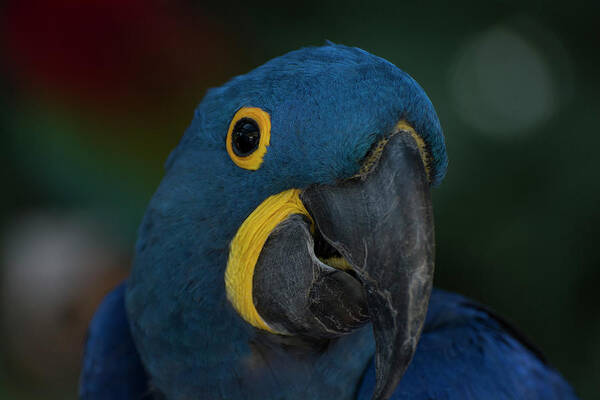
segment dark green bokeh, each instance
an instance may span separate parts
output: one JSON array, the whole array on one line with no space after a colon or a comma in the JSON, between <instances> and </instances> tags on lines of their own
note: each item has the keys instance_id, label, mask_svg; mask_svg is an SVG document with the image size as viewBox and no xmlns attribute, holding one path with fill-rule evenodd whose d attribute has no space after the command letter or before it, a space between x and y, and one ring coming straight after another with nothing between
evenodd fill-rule
<instances>
[{"instance_id":1,"label":"dark green bokeh","mask_svg":"<svg viewBox=\"0 0 600 400\"><path fill-rule=\"evenodd\" d=\"M598 165L600 101L599 97L597 4L573 1L568 6L537 1L525 4L516 1L468 2L334 2L321 0L298 3L233 4L228 2L209 6L190 1L179 4L190 21L197 15L208 16L233 45L229 63L208 84L216 87L228 77L243 73L273 57L302 46L323 44L325 39L362 48L387 59L412 75L425 89L436 108L445 132L450 162L447 178L434 193L437 241L436 285L477 299L499 312L529 336L575 387L581 398L600 398L600 314L596 292L600 279L600 256L595 246L600 234L600 177ZM65 126L74 123L73 132L86 123L72 116L64 117L70 123L57 122L56 109L38 110L15 90L3 107L5 116L22 115L11 119L1 161L12 196L2 196L2 222L8 221L15 212L33 207L90 208L117 229L128 246L132 245L143 207L161 178L162 163L183 132L195 105L190 99L200 99L207 84L189 86L199 92L180 96L181 108L151 134L164 136L145 160L131 159L125 150L98 147L64 134ZM552 86L547 113L525 114L529 122L518 125L520 109L516 109L514 121L505 114L514 104L486 104L489 87L504 87L513 92L500 94L500 99L537 98L538 93L523 94L508 83L515 81L501 64L499 73L489 72L481 88L481 77L468 75L472 48L508 38L508 45L521 43L542 66ZM142 151L146 143L138 137L131 142ZM517 70L517 82L533 80L538 76L520 76ZM483 109L493 113L469 117ZM49 163L39 174L40 162Z\"/></svg>"}]
</instances>

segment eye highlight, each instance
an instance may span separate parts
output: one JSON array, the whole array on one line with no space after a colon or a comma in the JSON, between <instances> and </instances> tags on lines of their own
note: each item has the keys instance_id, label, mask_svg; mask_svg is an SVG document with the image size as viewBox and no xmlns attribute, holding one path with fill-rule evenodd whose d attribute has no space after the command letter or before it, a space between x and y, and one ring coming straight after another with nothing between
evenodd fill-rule
<instances>
[{"instance_id":1,"label":"eye highlight","mask_svg":"<svg viewBox=\"0 0 600 400\"><path fill-rule=\"evenodd\" d=\"M236 165L242 168L250 170L256 170L260 167L270 142L270 130L271 126L269 113L259 108L253 107L244 107L236 112L230 124L226 140L226 146L229 156Z\"/></svg>"}]
</instances>

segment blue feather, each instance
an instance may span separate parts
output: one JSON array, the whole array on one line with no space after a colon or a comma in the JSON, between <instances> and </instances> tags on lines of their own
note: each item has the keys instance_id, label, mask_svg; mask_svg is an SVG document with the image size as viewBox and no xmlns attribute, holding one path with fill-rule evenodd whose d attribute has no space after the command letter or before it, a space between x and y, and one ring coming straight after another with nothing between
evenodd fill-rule
<instances>
[{"instance_id":1,"label":"blue feather","mask_svg":"<svg viewBox=\"0 0 600 400\"><path fill-rule=\"evenodd\" d=\"M124 305L124 298L126 283L122 283L106 296L96 312L89 328L85 348L83 368L80 379L79 398L86 400L103 400L108 399L117 400L150 399L148 380L147 376L143 368L131 336Z\"/></svg>"},{"instance_id":2,"label":"blue feather","mask_svg":"<svg viewBox=\"0 0 600 400\"><path fill-rule=\"evenodd\" d=\"M541 359L538 351L532 348L508 325L492 313L476 303L456 294L435 290L431 298L425 327L414 358L394 394L391 400L412 399L466 400L473 399L526 399L530 400L577 399L572 389L560 374ZM375 366L371 363L362 382L358 397L359 400L369 399L375 385Z\"/></svg>"},{"instance_id":3,"label":"blue feather","mask_svg":"<svg viewBox=\"0 0 600 400\"><path fill-rule=\"evenodd\" d=\"M434 289L425 327L414 358L391 400L412 399L466 400L473 399L538 399L543 400L562 399L577 399L572 389L557 371L544 362L536 350L531 348L503 321L476 303L458 295ZM130 335L123 302L124 288L123 283L107 296L98 310L91 325L86 348L84 368L81 378L80 395L81 399L113 399L120 400L151 398L150 385ZM375 381L375 366L371 361L358 388L357 400L368 400L373 392ZM197 398L204 398L200 392Z\"/></svg>"}]
</instances>

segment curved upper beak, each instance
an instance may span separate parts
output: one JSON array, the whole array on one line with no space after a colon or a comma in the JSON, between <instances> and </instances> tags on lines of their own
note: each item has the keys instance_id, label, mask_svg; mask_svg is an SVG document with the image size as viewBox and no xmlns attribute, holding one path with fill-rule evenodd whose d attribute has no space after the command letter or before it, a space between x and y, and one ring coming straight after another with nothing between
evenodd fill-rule
<instances>
[{"instance_id":1,"label":"curved upper beak","mask_svg":"<svg viewBox=\"0 0 600 400\"><path fill-rule=\"evenodd\" d=\"M372 323L376 344L376 374L377 382L373 399L386 399L391 395L412 359L424 322L433 280L434 258L434 228L429 186L424 165L415 141L409 133L397 133L389 139L374 166L364 174L335 186L316 186L308 188L300 197L313 217L323 237L349 262L365 289L369 317Z\"/></svg>"},{"instance_id":2,"label":"curved upper beak","mask_svg":"<svg viewBox=\"0 0 600 400\"><path fill-rule=\"evenodd\" d=\"M261 254L254 277L255 287L254 299L261 314L271 323L284 328L287 332L322 337L346 333L369 320L372 324L376 345L376 387L372 398L377 400L390 398L414 355L425 318L432 286L434 263L434 228L429 186L425 167L415 140L409 132L399 131L375 146L360 174L334 185L316 185L308 187L300 194L300 198L313 219L317 232L314 236L309 233L309 222L300 218L285 221L269 238ZM321 238L343 258L353 272L349 274L326 264L315 252L315 237ZM290 270L273 279L273 271ZM304 321L301 328L294 328L296 321Z\"/></svg>"}]
</instances>

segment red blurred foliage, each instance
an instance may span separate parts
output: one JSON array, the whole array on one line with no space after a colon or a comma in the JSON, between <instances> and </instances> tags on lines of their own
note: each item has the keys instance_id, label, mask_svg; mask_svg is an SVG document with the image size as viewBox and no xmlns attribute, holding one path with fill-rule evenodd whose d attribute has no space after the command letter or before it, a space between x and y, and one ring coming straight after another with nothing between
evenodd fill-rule
<instances>
[{"instance_id":1,"label":"red blurred foliage","mask_svg":"<svg viewBox=\"0 0 600 400\"><path fill-rule=\"evenodd\" d=\"M18 88L41 93L48 91L85 101L127 104L131 102L158 106L174 93L179 93L191 87L201 87L206 82L222 76L223 66L228 64L230 44L209 17L200 14L197 7L192 10L184 9L182 3L151 0L106 0L66 1L31 0L13 2L5 6L3 28L4 47L8 55L8 71Z\"/></svg>"}]
</instances>

